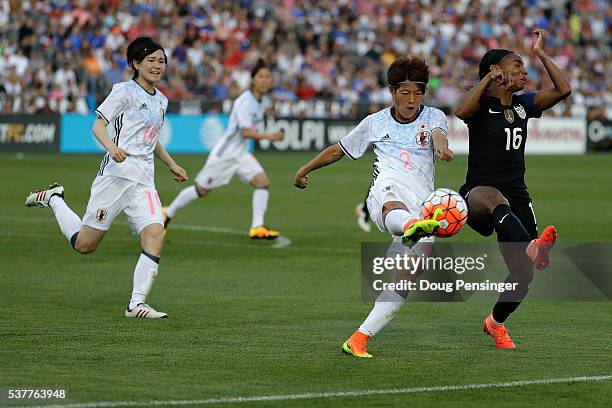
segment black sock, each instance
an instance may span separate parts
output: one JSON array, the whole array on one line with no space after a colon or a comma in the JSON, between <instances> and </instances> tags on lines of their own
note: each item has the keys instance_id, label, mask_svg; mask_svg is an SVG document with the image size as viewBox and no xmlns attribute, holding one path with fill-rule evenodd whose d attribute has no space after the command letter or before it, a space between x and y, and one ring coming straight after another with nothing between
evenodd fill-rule
<instances>
[{"instance_id":1,"label":"black sock","mask_svg":"<svg viewBox=\"0 0 612 408\"><path fill-rule=\"evenodd\" d=\"M510 207L505 204L499 204L493 211L494 227L500 242L530 242L531 240L529 235L519 219L513 214Z\"/></svg>"},{"instance_id":2,"label":"black sock","mask_svg":"<svg viewBox=\"0 0 612 408\"><path fill-rule=\"evenodd\" d=\"M509 315L515 311L522 302L497 302L494 306L492 313L493 318L496 322L501 324L505 322Z\"/></svg>"},{"instance_id":3,"label":"black sock","mask_svg":"<svg viewBox=\"0 0 612 408\"><path fill-rule=\"evenodd\" d=\"M515 311L527 295L529 289L529 285L533 278L533 271L532 264L525 252L526 243L504 242L499 243L500 252L508 269L509 274L504 282L513 284L514 289L501 293L493 309L493 317L497 323L501 323L505 322L509 315ZM506 217L505 223L509 217Z\"/></svg>"}]
</instances>

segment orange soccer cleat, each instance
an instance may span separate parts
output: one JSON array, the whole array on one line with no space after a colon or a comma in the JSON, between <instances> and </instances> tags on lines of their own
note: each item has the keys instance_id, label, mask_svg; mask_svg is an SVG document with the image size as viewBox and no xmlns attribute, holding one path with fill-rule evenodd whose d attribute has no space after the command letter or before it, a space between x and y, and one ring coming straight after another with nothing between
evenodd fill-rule
<instances>
[{"instance_id":1,"label":"orange soccer cleat","mask_svg":"<svg viewBox=\"0 0 612 408\"><path fill-rule=\"evenodd\" d=\"M357 330L353 334L347 341L343 343L342 348L343 353L352 355L357 357L364 358L371 358L372 356L366 350L366 344L369 338L367 335Z\"/></svg>"},{"instance_id":2,"label":"orange soccer cleat","mask_svg":"<svg viewBox=\"0 0 612 408\"><path fill-rule=\"evenodd\" d=\"M281 234L277 231L273 230L264 225L254 228L250 228L249 233L249 237L252 239L274 239L278 238Z\"/></svg>"},{"instance_id":3,"label":"orange soccer cleat","mask_svg":"<svg viewBox=\"0 0 612 408\"><path fill-rule=\"evenodd\" d=\"M483 322L483 332L491 336L494 340L497 348L510 349L515 349L516 347L514 343L508 334L508 331L502 323L502 325L498 325L493 321L491 313Z\"/></svg>"},{"instance_id":4,"label":"orange soccer cleat","mask_svg":"<svg viewBox=\"0 0 612 408\"><path fill-rule=\"evenodd\" d=\"M557 236L557 232L555 227L551 225L545 228L539 238L531 241L527 248L526 252L528 256L534 263L536 269L540 270L546 268L549 264L549 253L556 242Z\"/></svg>"}]
</instances>

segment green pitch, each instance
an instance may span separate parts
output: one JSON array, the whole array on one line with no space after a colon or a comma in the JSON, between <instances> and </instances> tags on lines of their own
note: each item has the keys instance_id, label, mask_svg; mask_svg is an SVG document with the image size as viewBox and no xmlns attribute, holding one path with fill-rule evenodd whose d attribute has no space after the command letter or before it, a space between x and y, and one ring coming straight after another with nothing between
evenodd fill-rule
<instances>
[{"instance_id":1,"label":"green pitch","mask_svg":"<svg viewBox=\"0 0 612 408\"><path fill-rule=\"evenodd\" d=\"M68 390L69 401L53 401L57 404L109 401L188 400L444 386L604 375L611 375L612 303L540 303L527 301L507 323L519 349L500 352L480 329L491 303L409 303L368 348L375 358L363 361L340 354L340 345L356 328L372 307L360 301L359 247L361 241L386 241L386 234L360 232L354 223L353 208L364 196L370 180L372 157L353 162L347 159L311 175L309 188L303 192L292 187L293 174L312 154L258 154L272 181L270 206L265 221L292 241L284 249L250 241L246 236L250 220L251 189L237 181L185 209L175 218L161 262L160 272L149 299L152 306L169 313L170 318L158 321L128 320L122 314L131 292L132 271L141 249L121 216L95 254L84 256L74 253L60 232L50 209L26 208L23 204L27 192L57 180L65 184L67 202L80 216L84 213L92 180L98 170L100 156L25 155L20 161L14 154L0 154L0 260L0 377L1 405L28 405L23 401L7 401L7 388L59 388ZM577 157L527 157L528 180L539 224L555 223L563 241L612 241L611 184L612 155L589 155ZM244 402L239 406L483 406L611 406L612 381L604 381L451 391L437 391L350 397ZM458 157L452 164L438 164L437 186L458 189L465 175L466 157ZM173 182L166 168L158 161L156 179L161 199L167 204L184 185ZM177 156L193 178L203 163L203 156ZM482 240L466 227L455 239Z\"/></svg>"}]
</instances>

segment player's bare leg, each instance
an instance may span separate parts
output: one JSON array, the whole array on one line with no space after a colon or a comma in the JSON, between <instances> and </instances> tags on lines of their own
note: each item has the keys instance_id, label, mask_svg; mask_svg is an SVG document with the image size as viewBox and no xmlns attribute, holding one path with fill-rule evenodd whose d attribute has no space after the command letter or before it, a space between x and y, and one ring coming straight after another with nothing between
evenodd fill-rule
<instances>
[{"instance_id":1,"label":"player's bare leg","mask_svg":"<svg viewBox=\"0 0 612 408\"><path fill-rule=\"evenodd\" d=\"M105 236L106 231L98 229L88 226L82 226L75 239L73 246L76 251L82 254L88 254L94 252L97 248Z\"/></svg>"},{"instance_id":2,"label":"player's bare leg","mask_svg":"<svg viewBox=\"0 0 612 408\"><path fill-rule=\"evenodd\" d=\"M158 271L160 257L163 245L163 227L159 224L151 224L144 228L140 233L140 241L142 250L134 271L132 296L125 313L125 317L148 318L168 318L167 314L163 312L158 312L146 303L146 299L157 275Z\"/></svg>"},{"instance_id":3,"label":"player's bare leg","mask_svg":"<svg viewBox=\"0 0 612 408\"><path fill-rule=\"evenodd\" d=\"M252 220L251 227L249 231L249 237L252 239L274 239L280 236L279 232L271 229L265 225L264 219L268 204L269 196L269 191L270 181L265 172L260 172L251 178L250 183L254 189L252 199Z\"/></svg>"},{"instance_id":4,"label":"player's bare leg","mask_svg":"<svg viewBox=\"0 0 612 408\"><path fill-rule=\"evenodd\" d=\"M58 183L53 183L48 188L38 190L30 194L26 200L26 205L30 207L50 207L53 211L59 226L63 234L77 252L82 254L86 254L94 252L105 235L105 231L86 226L81 226L81 220L68 206L64 200L64 187Z\"/></svg>"}]
</instances>

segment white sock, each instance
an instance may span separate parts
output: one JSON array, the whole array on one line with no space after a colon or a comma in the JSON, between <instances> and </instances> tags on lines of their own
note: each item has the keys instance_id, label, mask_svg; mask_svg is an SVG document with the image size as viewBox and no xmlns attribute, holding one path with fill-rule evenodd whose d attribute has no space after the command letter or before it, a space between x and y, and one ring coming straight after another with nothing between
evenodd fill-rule
<instances>
[{"instance_id":1,"label":"white sock","mask_svg":"<svg viewBox=\"0 0 612 408\"><path fill-rule=\"evenodd\" d=\"M157 276L159 264L143 253L141 253L135 268L133 279L133 290L131 299L129 305L129 309L132 310L140 303L145 303L146 298L151 288L155 278Z\"/></svg>"},{"instance_id":2,"label":"white sock","mask_svg":"<svg viewBox=\"0 0 612 408\"><path fill-rule=\"evenodd\" d=\"M166 216L169 218L173 218L176 214L177 211L199 198L199 196L195 185L193 185L183 189L175 198L167 209L166 212Z\"/></svg>"},{"instance_id":3,"label":"white sock","mask_svg":"<svg viewBox=\"0 0 612 408\"><path fill-rule=\"evenodd\" d=\"M255 188L253 192L252 201L252 221L251 228L259 227L264 224L264 216L267 209L268 202L269 196L269 192L267 188Z\"/></svg>"},{"instance_id":4,"label":"white sock","mask_svg":"<svg viewBox=\"0 0 612 408\"><path fill-rule=\"evenodd\" d=\"M53 196L49 201L49 205L53 210L57 221L64 236L70 241L74 234L80 231L81 225L81 220L67 205L63 199L57 196Z\"/></svg>"},{"instance_id":5,"label":"white sock","mask_svg":"<svg viewBox=\"0 0 612 408\"><path fill-rule=\"evenodd\" d=\"M372 310L365 320L358 329L360 332L365 334L369 337L373 337L391 321L405 300L399 294L394 291L384 291L378 297Z\"/></svg>"},{"instance_id":6,"label":"white sock","mask_svg":"<svg viewBox=\"0 0 612 408\"><path fill-rule=\"evenodd\" d=\"M391 234L398 236L403 236L404 232L403 226L410 220L416 217L412 215L409 212L403 209L394 209L386 214L385 220L384 222L387 229Z\"/></svg>"}]
</instances>

